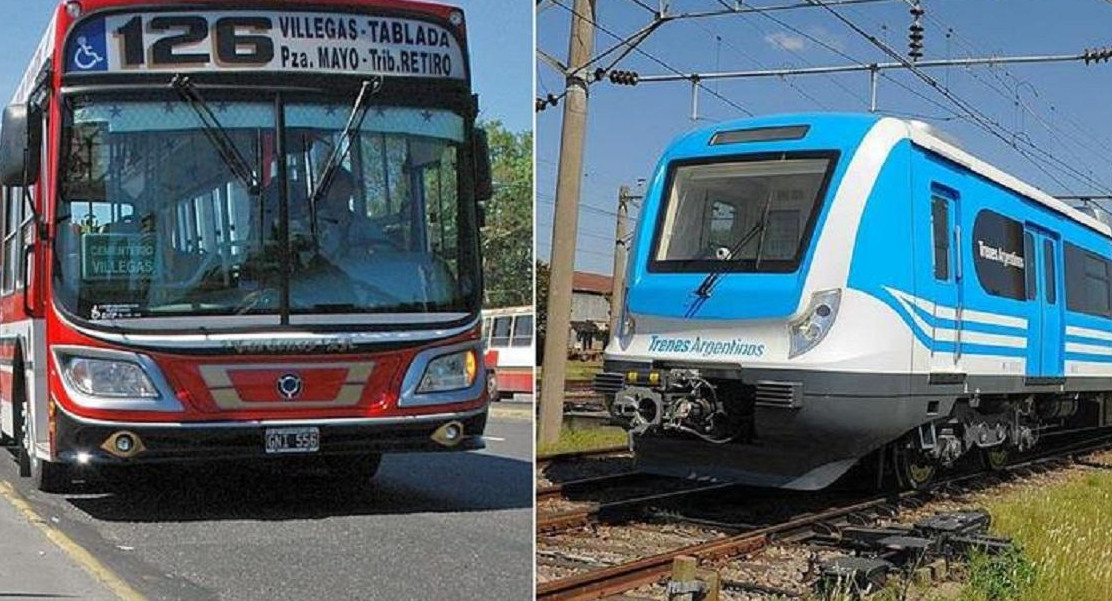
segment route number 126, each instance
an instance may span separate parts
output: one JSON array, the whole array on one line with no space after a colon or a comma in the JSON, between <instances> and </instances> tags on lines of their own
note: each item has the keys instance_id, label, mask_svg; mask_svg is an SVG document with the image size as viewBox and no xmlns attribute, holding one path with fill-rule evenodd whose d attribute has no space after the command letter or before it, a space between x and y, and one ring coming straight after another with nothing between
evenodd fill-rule
<instances>
[{"instance_id":1,"label":"route number 126","mask_svg":"<svg viewBox=\"0 0 1112 601\"><path fill-rule=\"evenodd\" d=\"M149 57L150 66L206 65L212 63L212 54L203 51L176 52L180 48L205 42L212 35L218 63L239 65L250 64L265 65L274 59L274 43L267 34L274 28L271 19L264 17L228 17L217 20L211 27L208 19L198 16L166 16L150 18L146 25L146 30L151 33L163 35L146 49L144 41L144 17L136 16L115 31L123 41L123 62L125 66L132 67L146 64ZM240 33L245 30L252 33Z\"/></svg>"}]
</instances>

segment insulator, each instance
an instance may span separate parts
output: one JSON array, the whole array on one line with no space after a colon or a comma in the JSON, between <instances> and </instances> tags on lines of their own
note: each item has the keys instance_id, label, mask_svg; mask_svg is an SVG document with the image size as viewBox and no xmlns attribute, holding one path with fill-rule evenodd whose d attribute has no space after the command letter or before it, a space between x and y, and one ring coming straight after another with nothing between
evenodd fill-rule
<instances>
[{"instance_id":1,"label":"insulator","mask_svg":"<svg viewBox=\"0 0 1112 601\"><path fill-rule=\"evenodd\" d=\"M1086 49L1083 55L1083 58L1086 65L1093 63L1106 62L1112 59L1112 48L1098 48L1096 49Z\"/></svg>"},{"instance_id":2,"label":"insulator","mask_svg":"<svg viewBox=\"0 0 1112 601\"><path fill-rule=\"evenodd\" d=\"M639 76L636 72L616 70L610 72L609 76L610 82L620 85L636 85L638 82Z\"/></svg>"}]
</instances>

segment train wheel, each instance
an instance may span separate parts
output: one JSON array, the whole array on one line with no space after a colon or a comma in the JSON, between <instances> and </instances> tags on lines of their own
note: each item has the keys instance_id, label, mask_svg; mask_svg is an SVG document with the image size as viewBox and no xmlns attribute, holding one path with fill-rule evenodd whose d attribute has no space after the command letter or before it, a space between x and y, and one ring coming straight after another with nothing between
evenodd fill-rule
<instances>
[{"instance_id":1,"label":"train wheel","mask_svg":"<svg viewBox=\"0 0 1112 601\"><path fill-rule=\"evenodd\" d=\"M938 469L936 461L925 454L910 441L905 441L897 445L896 456L896 468L898 481L904 487L917 490L928 486L935 476Z\"/></svg>"},{"instance_id":2,"label":"train wheel","mask_svg":"<svg viewBox=\"0 0 1112 601\"><path fill-rule=\"evenodd\" d=\"M1009 450L1000 445L994 447L980 449L978 453L983 467L988 470L993 471L997 471L1001 470L1006 466L1010 459L1010 454Z\"/></svg>"}]
</instances>

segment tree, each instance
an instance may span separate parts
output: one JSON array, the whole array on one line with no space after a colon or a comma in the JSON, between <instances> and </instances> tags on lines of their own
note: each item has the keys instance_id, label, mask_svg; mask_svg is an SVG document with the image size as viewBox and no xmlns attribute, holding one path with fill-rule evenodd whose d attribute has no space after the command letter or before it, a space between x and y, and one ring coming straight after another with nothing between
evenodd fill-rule
<instances>
[{"instance_id":1,"label":"tree","mask_svg":"<svg viewBox=\"0 0 1112 601\"><path fill-rule=\"evenodd\" d=\"M547 322L547 307L550 273L549 265L539 260L536 263L536 286L537 294L535 310L536 319L535 320L536 336L537 366L543 362L543 353Z\"/></svg>"},{"instance_id":2,"label":"tree","mask_svg":"<svg viewBox=\"0 0 1112 601\"><path fill-rule=\"evenodd\" d=\"M489 307L524 306L532 305L534 300L532 271L533 257L533 132L513 133L504 128L498 120L480 124L487 130L490 141L494 195L486 205L486 226L483 230L482 243L486 292L484 306Z\"/></svg>"}]
</instances>

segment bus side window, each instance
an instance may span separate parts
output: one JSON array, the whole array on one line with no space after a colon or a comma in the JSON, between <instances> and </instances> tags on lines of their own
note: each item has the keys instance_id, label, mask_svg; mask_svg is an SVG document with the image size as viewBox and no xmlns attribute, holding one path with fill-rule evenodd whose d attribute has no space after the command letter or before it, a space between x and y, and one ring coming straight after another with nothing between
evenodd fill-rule
<instances>
[{"instance_id":1,"label":"bus side window","mask_svg":"<svg viewBox=\"0 0 1112 601\"><path fill-rule=\"evenodd\" d=\"M512 317L508 316L494 318L490 346L493 348L504 348L510 346Z\"/></svg>"},{"instance_id":2,"label":"bus side window","mask_svg":"<svg viewBox=\"0 0 1112 601\"><path fill-rule=\"evenodd\" d=\"M22 188L8 187L6 191L3 211L4 215L3 240L3 272L0 286L4 295L12 293L18 286L17 281L21 274L20 268L22 249L20 230L20 225L22 221L23 207Z\"/></svg>"},{"instance_id":3,"label":"bus side window","mask_svg":"<svg viewBox=\"0 0 1112 601\"><path fill-rule=\"evenodd\" d=\"M516 347L527 347L532 344L533 328L533 315L518 315L514 321L513 334L511 342L511 346Z\"/></svg>"}]
</instances>

